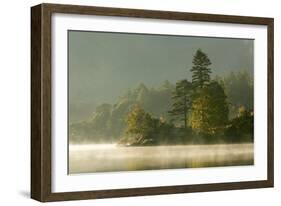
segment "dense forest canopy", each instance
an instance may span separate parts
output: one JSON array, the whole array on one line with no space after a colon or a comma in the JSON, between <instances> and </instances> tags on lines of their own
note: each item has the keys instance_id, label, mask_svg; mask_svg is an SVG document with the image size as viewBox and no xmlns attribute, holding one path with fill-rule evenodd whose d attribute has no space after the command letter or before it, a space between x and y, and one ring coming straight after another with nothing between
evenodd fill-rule
<instances>
[{"instance_id":1,"label":"dense forest canopy","mask_svg":"<svg viewBox=\"0 0 281 206\"><path fill-rule=\"evenodd\" d=\"M128 90L125 94L119 97L114 104L102 103L96 107L90 119L69 124L70 136L70 142L75 143L87 142L104 143L116 142L122 145L148 145L202 143L237 142L253 141L253 77L246 70L242 70L235 73L231 72L224 76L217 76L212 79L211 75L212 71L211 67L212 63L207 54L199 48L194 55L191 68L187 68L192 74L192 79L186 78L173 83L166 79L160 87L148 87L143 83L139 84L136 88Z\"/></svg>"}]
</instances>

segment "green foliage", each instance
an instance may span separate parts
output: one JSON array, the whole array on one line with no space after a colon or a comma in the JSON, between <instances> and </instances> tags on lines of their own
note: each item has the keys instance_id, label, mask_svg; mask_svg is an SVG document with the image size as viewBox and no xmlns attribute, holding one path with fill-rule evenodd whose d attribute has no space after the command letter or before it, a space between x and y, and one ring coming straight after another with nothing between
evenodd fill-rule
<instances>
[{"instance_id":1,"label":"green foliage","mask_svg":"<svg viewBox=\"0 0 281 206\"><path fill-rule=\"evenodd\" d=\"M71 124L69 128L70 132L70 141L78 142L82 141L97 142L107 142L118 141L121 137L125 135L124 133L126 126L126 118L132 107L137 104L141 107L147 112L154 116L161 118L166 121L169 121L170 116L167 114L171 104L171 100L172 92L175 86L168 81L164 81L162 85L158 88L147 88L144 84L140 84L139 86L134 89L130 90L118 99L114 105L106 104L102 104L96 107L91 119L77 123Z\"/></svg>"},{"instance_id":2,"label":"green foliage","mask_svg":"<svg viewBox=\"0 0 281 206\"><path fill-rule=\"evenodd\" d=\"M212 134L216 134L223 129L228 121L228 105L226 100L226 96L222 87L218 82L212 81L210 84L205 86L196 92L192 103L191 114L189 121L191 126L194 131L201 133Z\"/></svg>"},{"instance_id":3,"label":"green foliage","mask_svg":"<svg viewBox=\"0 0 281 206\"><path fill-rule=\"evenodd\" d=\"M200 49L198 49L195 54L193 60L193 66L191 70L192 74L192 84L194 88L203 88L203 86L209 83L210 79L211 70L209 67L211 64L211 62L207 55Z\"/></svg>"},{"instance_id":4,"label":"green foliage","mask_svg":"<svg viewBox=\"0 0 281 206\"><path fill-rule=\"evenodd\" d=\"M126 131L127 134L135 134L140 135L144 137L148 137L153 132L154 126L154 122L150 114L146 113L139 105L135 105L128 115L126 119L127 126Z\"/></svg>"},{"instance_id":5,"label":"green foliage","mask_svg":"<svg viewBox=\"0 0 281 206\"><path fill-rule=\"evenodd\" d=\"M69 127L70 142L93 142L98 143L113 142L117 142L122 145L133 145L137 146L148 145L177 144L208 144L224 142L238 142L253 141L253 103L253 81L251 76L246 72L232 73L224 78L218 76L212 81L210 76L211 72L210 66L211 62L207 55L199 49L196 52L193 59L192 76L192 83L185 79L178 81L175 86L167 80L158 88L148 88L143 82L137 87L128 91L113 104L102 104L97 106L92 116L89 120L71 124Z\"/></svg>"},{"instance_id":6,"label":"green foliage","mask_svg":"<svg viewBox=\"0 0 281 206\"><path fill-rule=\"evenodd\" d=\"M139 105L135 105L132 109L127 116L126 120L127 126L126 131L126 135L119 140L119 144L125 145L136 146L151 145L174 144L183 144L187 142L187 134L190 134L192 132L190 130L181 128L176 128L173 124L167 123L164 119L160 118L154 118L149 114L144 111Z\"/></svg>"},{"instance_id":7,"label":"green foliage","mask_svg":"<svg viewBox=\"0 0 281 206\"><path fill-rule=\"evenodd\" d=\"M248 110L253 110L254 91L253 84L253 77L251 77L249 73L245 71L241 71L237 73L231 73L227 76L224 78L220 78L223 83L228 100L231 103L230 108L230 115L231 117L235 117L238 108L242 106L243 106Z\"/></svg>"},{"instance_id":8,"label":"green foliage","mask_svg":"<svg viewBox=\"0 0 281 206\"><path fill-rule=\"evenodd\" d=\"M173 98L172 110L169 111L170 115L178 117L180 121L183 121L183 125L185 129L187 126L187 115L191 105L191 100L192 84L186 80L182 80L178 82L177 81L175 90L173 93L172 100Z\"/></svg>"},{"instance_id":9,"label":"green foliage","mask_svg":"<svg viewBox=\"0 0 281 206\"><path fill-rule=\"evenodd\" d=\"M225 135L228 140L232 142L251 142L253 141L254 127L254 118L253 113L248 110L245 109L245 107L240 107L239 110L238 115L236 118L232 119L230 123L225 131Z\"/></svg>"}]
</instances>

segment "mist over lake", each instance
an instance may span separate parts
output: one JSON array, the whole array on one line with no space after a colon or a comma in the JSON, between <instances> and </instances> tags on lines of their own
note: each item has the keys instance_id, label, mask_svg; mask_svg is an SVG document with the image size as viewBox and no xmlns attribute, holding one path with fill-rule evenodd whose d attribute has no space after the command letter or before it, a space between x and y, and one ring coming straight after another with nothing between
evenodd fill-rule
<instances>
[{"instance_id":1,"label":"mist over lake","mask_svg":"<svg viewBox=\"0 0 281 206\"><path fill-rule=\"evenodd\" d=\"M68 164L69 174L149 170L233 166L254 165L254 81L253 77L254 65L253 53L254 43L253 39L223 38L218 38L149 34L138 34L107 32L76 31L70 30L68 34L68 92L68 137L69 143Z\"/></svg>"},{"instance_id":2,"label":"mist over lake","mask_svg":"<svg viewBox=\"0 0 281 206\"><path fill-rule=\"evenodd\" d=\"M230 144L208 145L188 145L166 146L154 146L132 147L121 147L114 144L89 144L87 145L70 145L69 150L70 159L69 164L69 173L72 174L82 173L101 172L126 171L143 170L151 170L177 168L193 168L223 166L254 165L253 144Z\"/></svg>"}]
</instances>

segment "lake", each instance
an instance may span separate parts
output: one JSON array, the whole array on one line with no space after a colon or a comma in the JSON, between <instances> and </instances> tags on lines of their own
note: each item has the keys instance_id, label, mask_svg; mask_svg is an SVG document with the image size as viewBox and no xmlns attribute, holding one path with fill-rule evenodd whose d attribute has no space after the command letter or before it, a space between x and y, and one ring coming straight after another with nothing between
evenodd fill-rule
<instances>
[{"instance_id":1,"label":"lake","mask_svg":"<svg viewBox=\"0 0 281 206\"><path fill-rule=\"evenodd\" d=\"M205 145L186 145L164 146L133 146L125 147L112 144L97 144L69 145L69 174L99 172L122 171L144 170L159 169L190 168L224 166L253 165L254 163L254 147L252 143L246 144L227 144Z\"/></svg>"}]
</instances>

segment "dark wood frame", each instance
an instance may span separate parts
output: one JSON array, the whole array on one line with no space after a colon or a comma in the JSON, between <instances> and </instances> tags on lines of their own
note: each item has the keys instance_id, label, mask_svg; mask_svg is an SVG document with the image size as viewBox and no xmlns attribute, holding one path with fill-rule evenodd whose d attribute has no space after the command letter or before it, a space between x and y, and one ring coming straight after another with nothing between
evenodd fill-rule
<instances>
[{"instance_id":1,"label":"dark wood frame","mask_svg":"<svg viewBox=\"0 0 281 206\"><path fill-rule=\"evenodd\" d=\"M273 187L274 181L274 153L273 134L274 130L273 126L274 114L273 70L274 20L271 18L249 17L207 14L160 11L128 9L98 7L71 5L45 4L41 4L31 8L31 198L44 202L53 201L73 200L130 196L149 195L196 192L242 189ZM53 13L62 13L86 15L95 15L144 18L179 20L232 23L259 25L263 25L267 26L268 36L268 69L268 126L267 137L268 141L267 156L267 180L259 181L254 181L223 183L174 186L169 186L142 188L105 190L57 193L51 192L51 180L52 176L51 171L51 93L51 17Z\"/></svg>"}]
</instances>

